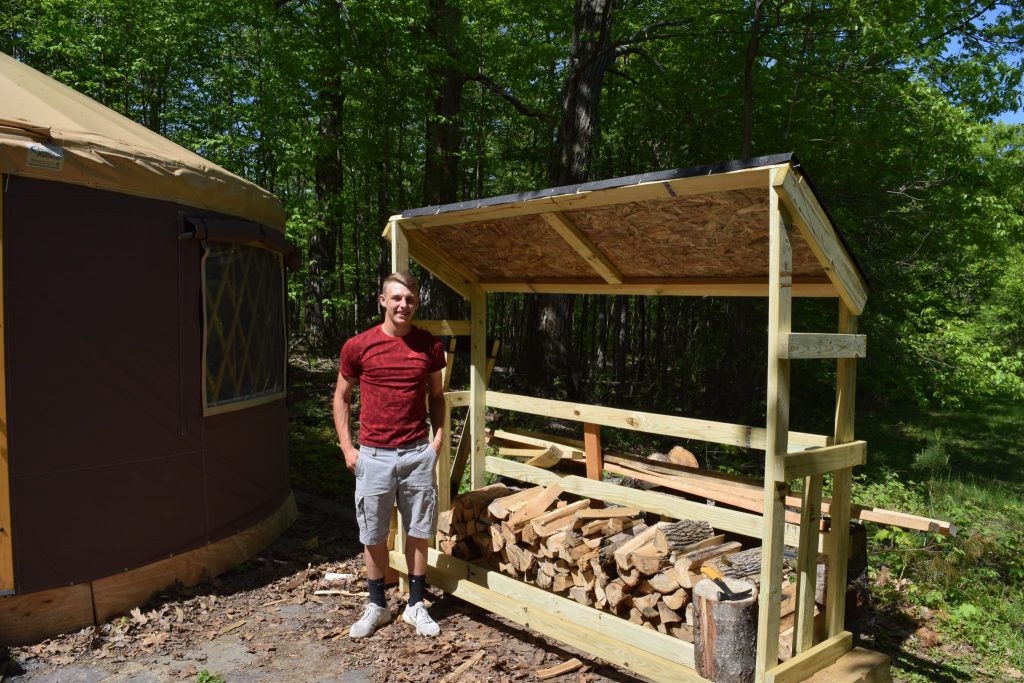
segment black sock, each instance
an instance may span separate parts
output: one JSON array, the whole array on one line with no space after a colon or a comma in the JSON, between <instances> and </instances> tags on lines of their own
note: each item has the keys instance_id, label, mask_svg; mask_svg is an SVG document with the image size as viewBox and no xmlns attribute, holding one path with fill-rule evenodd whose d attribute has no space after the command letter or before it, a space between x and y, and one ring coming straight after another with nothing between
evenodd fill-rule
<instances>
[{"instance_id":1,"label":"black sock","mask_svg":"<svg viewBox=\"0 0 1024 683\"><path fill-rule=\"evenodd\" d=\"M385 597L385 581L383 577L379 579L368 579L369 601L381 607L386 607L387 605Z\"/></svg>"},{"instance_id":2,"label":"black sock","mask_svg":"<svg viewBox=\"0 0 1024 683\"><path fill-rule=\"evenodd\" d=\"M415 605L423 601L426 575L413 575L409 574L410 596L408 602L410 606Z\"/></svg>"}]
</instances>

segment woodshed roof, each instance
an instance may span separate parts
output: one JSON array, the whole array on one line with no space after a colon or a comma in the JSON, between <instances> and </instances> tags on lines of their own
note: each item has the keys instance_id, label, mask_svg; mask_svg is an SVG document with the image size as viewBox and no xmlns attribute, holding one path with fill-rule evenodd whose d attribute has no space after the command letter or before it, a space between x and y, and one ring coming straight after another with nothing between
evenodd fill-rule
<instances>
[{"instance_id":1,"label":"woodshed roof","mask_svg":"<svg viewBox=\"0 0 1024 683\"><path fill-rule=\"evenodd\" d=\"M463 295L476 285L488 291L552 293L749 296L767 296L771 186L776 188L785 221L792 223L793 283L795 296L842 297L855 313L861 312L867 296L867 281L795 156L790 153L707 166L658 172L466 202L408 210L391 218L384 236L391 240L395 225L408 241L409 256Z\"/></svg>"}]
</instances>

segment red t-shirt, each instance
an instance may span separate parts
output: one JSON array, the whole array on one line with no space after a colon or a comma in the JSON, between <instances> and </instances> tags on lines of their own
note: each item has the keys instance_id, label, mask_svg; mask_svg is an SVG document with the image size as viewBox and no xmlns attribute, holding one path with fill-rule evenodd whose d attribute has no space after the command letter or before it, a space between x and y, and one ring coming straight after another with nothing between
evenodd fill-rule
<instances>
[{"instance_id":1,"label":"red t-shirt","mask_svg":"<svg viewBox=\"0 0 1024 683\"><path fill-rule=\"evenodd\" d=\"M378 325L351 338L343 345L340 355L340 370L345 378L359 378L361 399L359 442L364 445L386 448L395 448L427 436L425 390L428 375L446 367L443 344L429 333L415 327L402 337L389 337Z\"/></svg>"}]
</instances>

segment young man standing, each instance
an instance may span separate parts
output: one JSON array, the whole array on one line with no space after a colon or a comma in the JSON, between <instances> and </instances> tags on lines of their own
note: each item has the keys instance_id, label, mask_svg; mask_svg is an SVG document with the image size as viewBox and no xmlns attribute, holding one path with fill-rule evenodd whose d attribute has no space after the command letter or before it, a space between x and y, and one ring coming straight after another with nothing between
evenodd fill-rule
<instances>
[{"instance_id":1,"label":"young man standing","mask_svg":"<svg viewBox=\"0 0 1024 683\"><path fill-rule=\"evenodd\" d=\"M440 630L423 605L427 559L427 545L434 532L437 495L434 468L444 435L445 404L441 370L446 367L443 345L430 334L411 325L419 303L418 282L410 275L401 271L385 278L379 300L384 310L384 322L348 340L341 349L339 377L333 400L333 417L346 465L356 476L355 504L369 587L369 601L360 619L350 628L350 637L365 637L392 619L384 594L384 575L388 562L387 539L392 508L396 500L407 532L406 556L409 569L410 597L402 619L415 627L419 635L436 636ZM350 427L353 386L360 383L361 412L358 449L352 442ZM424 393L426 386L434 440L428 439Z\"/></svg>"}]
</instances>

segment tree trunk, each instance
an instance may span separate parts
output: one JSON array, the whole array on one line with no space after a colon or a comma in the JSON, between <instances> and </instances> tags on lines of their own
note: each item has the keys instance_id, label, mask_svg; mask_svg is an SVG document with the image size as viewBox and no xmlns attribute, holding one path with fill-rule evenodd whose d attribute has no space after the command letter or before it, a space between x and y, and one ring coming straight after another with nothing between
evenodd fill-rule
<instances>
[{"instance_id":1,"label":"tree trunk","mask_svg":"<svg viewBox=\"0 0 1024 683\"><path fill-rule=\"evenodd\" d=\"M306 336L313 347L321 348L332 338L331 316L326 303L332 291L331 283L336 267L337 244L342 222L342 205L343 171L341 145L345 96L341 91L341 84L339 78L333 78L328 86L318 94L318 101L321 106L319 131L320 139L315 164L315 191L321 218L309 236L307 272L305 287L306 300L305 317Z\"/></svg>"},{"instance_id":2,"label":"tree trunk","mask_svg":"<svg viewBox=\"0 0 1024 683\"><path fill-rule=\"evenodd\" d=\"M754 68L758 53L761 34L761 25L764 0L754 0L754 13L750 37L747 46L745 62L743 100L741 159L749 159L752 151L753 105Z\"/></svg>"},{"instance_id":3,"label":"tree trunk","mask_svg":"<svg viewBox=\"0 0 1024 683\"><path fill-rule=\"evenodd\" d=\"M461 100L463 88L467 78L461 67L458 35L462 20L461 11L446 0L429 0L425 31L429 47L444 53L432 58L427 69L432 90L428 95L432 101L432 112L427 119L425 132L426 140L423 199L424 205L437 205L457 202L460 172L459 154L462 141ZM462 307L459 298L431 274L424 270L421 280L421 318L460 317Z\"/></svg>"}]
</instances>

